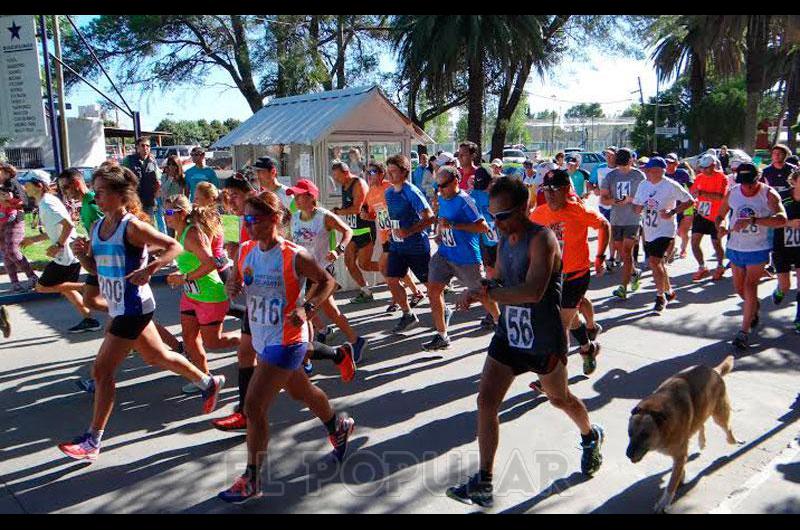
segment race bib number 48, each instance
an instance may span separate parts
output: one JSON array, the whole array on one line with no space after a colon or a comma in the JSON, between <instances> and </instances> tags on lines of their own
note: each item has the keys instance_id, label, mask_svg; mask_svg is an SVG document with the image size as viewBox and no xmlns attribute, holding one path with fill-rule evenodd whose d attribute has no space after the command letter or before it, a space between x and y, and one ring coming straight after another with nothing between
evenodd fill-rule
<instances>
[{"instance_id":1,"label":"race bib number 48","mask_svg":"<svg viewBox=\"0 0 800 530\"><path fill-rule=\"evenodd\" d=\"M376 216L379 230L387 230L391 228L391 222L388 211L384 208L376 210Z\"/></svg>"},{"instance_id":2,"label":"race bib number 48","mask_svg":"<svg viewBox=\"0 0 800 530\"><path fill-rule=\"evenodd\" d=\"M511 347L529 350L533 348L534 340L534 335L531 318L531 308L514 306L507 306L505 309L505 321L509 343Z\"/></svg>"},{"instance_id":3,"label":"race bib number 48","mask_svg":"<svg viewBox=\"0 0 800 530\"><path fill-rule=\"evenodd\" d=\"M354 214L350 214L345 216L345 219L350 228L357 228L358 222L358 215Z\"/></svg>"}]
</instances>

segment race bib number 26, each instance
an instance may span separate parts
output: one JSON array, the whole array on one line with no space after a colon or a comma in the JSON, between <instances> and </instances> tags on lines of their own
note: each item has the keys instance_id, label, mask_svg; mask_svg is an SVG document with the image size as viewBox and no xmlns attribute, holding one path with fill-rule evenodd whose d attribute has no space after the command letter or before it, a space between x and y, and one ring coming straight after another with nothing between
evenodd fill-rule
<instances>
[{"instance_id":1,"label":"race bib number 26","mask_svg":"<svg viewBox=\"0 0 800 530\"><path fill-rule=\"evenodd\" d=\"M505 321L509 343L511 347L529 350L533 348L534 340L534 335L531 318L531 308L514 306L507 306L505 309Z\"/></svg>"}]
</instances>

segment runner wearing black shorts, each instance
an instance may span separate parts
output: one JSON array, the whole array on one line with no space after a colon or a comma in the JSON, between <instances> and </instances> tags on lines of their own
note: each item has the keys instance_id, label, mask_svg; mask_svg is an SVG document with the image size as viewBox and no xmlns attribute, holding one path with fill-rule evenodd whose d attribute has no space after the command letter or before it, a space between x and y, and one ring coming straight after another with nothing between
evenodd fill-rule
<instances>
[{"instance_id":1,"label":"runner wearing black shorts","mask_svg":"<svg viewBox=\"0 0 800 530\"><path fill-rule=\"evenodd\" d=\"M794 326L796 333L800 334L800 170L796 170L787 178L790 189L780 192L782 202L787 214L787 223L785 227L775 229L773 233L773 260L778 278L778 285L772 295L773 302L777 305L781 303L785 295L791 289L791 268L795 267L796 279L796 315L794 321Z\"/></svg>"}]
</instances>

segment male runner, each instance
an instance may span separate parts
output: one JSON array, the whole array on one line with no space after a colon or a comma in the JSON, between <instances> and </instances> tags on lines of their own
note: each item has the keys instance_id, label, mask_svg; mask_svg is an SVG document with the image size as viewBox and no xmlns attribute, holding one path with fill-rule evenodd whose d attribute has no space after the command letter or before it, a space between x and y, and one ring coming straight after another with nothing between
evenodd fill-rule
<instances>
[{"instance_id":1,"label":"male runner","mask_svg":"<svg viewBox=\"0 0 800 530\"><path fill-rule=\"evenodd\" d=\"M772 295L773 302L777 305L781 303L785 295L791 289L791 269L794 265L797 278L796 309L796 314L794 322L795 331L800 335L800 169L796 169L790 176L787 182L792 188L780 193L785 211L788 219L786 227L776 228L773 234L773 257L778 277L778 285Z\"/></svg>"},{"instance_id":2,"label":"male runner","mask_svg":"<svg viewBox=\"0 0 800 530\"><path fill-rule=\"evenodd\" d=\"M499 438L499 408L515 377L530 370L540 375L543 389L552 405L564 411L580 429L582 451L581 472L590 476L597 472L602 462L601 448L604 436L602 428L591 424L585 404L569 391L566 365L568 337L560 316L561 282L561 252L555 236L548 228L532 223L528 218L528 191L521 182L505 177L497 179L490 192L490 208L501 236L499 241L497 279L482 286L481 292L466 291L459 301L459 309L467 309L471 303L487 296L502 306L500 323L491 341L481 377L478 395L478 436L480 456L480 470L464 484L446 490L449 497L464 503L489 507L493 505L492 469Z\"/></svg>"},{"instance_id":3,"label":"male runner","mask_svg":"<svg viewBox=\"0 0 800 530\"><path fill-rule=\"evenodd\" d=\"M617 150L615 158L617 167L607 174L601 185L601 203L612 208L610 220L614 239L614 247L622 254L623 266L620 286L612 293L619 298L625 300L628 294L628 284L631 280L630 292L638 291L640 280L640 273L634 269L633 249L638 240L641 218L633 209L632 202L639 185L645 180L645 176L640 170L633 167L634 160L631 151L626 148Z\"/></svg>"},{"instance_id":4,"label":"male runner","mask_svg":"<svg viewBox=\"0 0 800 530\"><path fill-rule=\"evenodd\" d=\"M645 165L646 181L640 184L634 199L634 209L637 214L644 213L643 229L645 244L645 250L653 276L657 294L653 311L659 315L664 309L668 300L673 301L676 296L671 287L664 259L666 251L673 245L677 229L676 215L684 211L694 204L693 198L682 185L664 175L668 164L662 157L652 157Z\"/></svg>"},{"instance_id":5,"label":"male runner","mask_svg":"<svg viewBox=\"0 0 800 530\"><path fill-rule=\"evenodd\" d=\"M685 169L678 167L680 160L676 153L668 153L664 159L667 165L665 176L677 182L687 190L691 189L694 182L694 177ZM689 233L691 229L695 208L693 204L682 213L678 213L676 218L678 226L677 236L682 240L680 250L678 253L678 259L684 259L687 255L687 249L690 239ZM674 239L673 243L668 251L669 263L673 260L676 253Z\"/></svg>"},{"instance_id":6,"label":"male runner","mask_svg":"<svg viewBox=\"0 0 800 530\"><path fill-rule=\"evenodd\" d=\"M724 254L715 223L721 205L728 189L728 181L724 174L715 168L718 162L714 156L707 154L700 158L699 165L702 171L695 176L695 180L690 190L693 196L697 199L696 210L692 227L692 250L699 267L697 272L692 276L692 281L698 282L710 273L706 266L701 244L704 235L710 235L718 264L713 276L713 280L717 281L723 277L725 270L723 266L723 258Z\"/></svg>"},{"instance_id":7,"label":"male runner","mask_svg":"<svg viewBox=\"0 0 800 530\"><path fill-rule=\"evenodd\" d=\"M494 221L489 214L489 189L495 177L483 167L479 167L475 172L472 189L470 196L489 227L489 232L480 234L480 249L481 259L488 278L494 278L497 255L497 245L498 237ZM487 312L481 323L482 326L495 326L495 320L492 314ZM509 175L510 178L519 179L516 175Z\"/></svg>"},{"instance_id":8,"label":"male runner","mask_svg":"<svg viewBox=\"0 0 800 530\"><path fill-rule=\"evenodd\" d=\"M332 176L341 186L342 198L342 208L332 208L333 213L341 216L353 231L353 237L345 250L345 264L353 280L359 285L360 291L356 297L350 300L351 303L358 304L371 302L374 298L361 270L379 272L380 268L378 262L372 261L372 257L376 234L375 223L361 217L362 209L366 208L365 200L369 187L364 179L351 173L348 164L336 160L331 166Z\"/></svg>"},{"instance_id":9,"label":"male runner","mask_svg":"<svg viewBox=\"0 0 800 530\"><path fill-rule=\"evenodd\" d=\"M720 236L728 234L726 254L732 265L735 290L744 301L743 318L741 328L732 342L737 349L743 350L749 347L749 332L758 325L760 304L757 291L758 285L770 256L772 245L767 228L780 228L786 224L787 217L779 194L769 186L759 181L759 171L754 165L745 163L737 168L737 185L730 190L722 201L716 221ZM727 221L727 213L731 213L731 223L729 228Z\"/></svg>"},{"instance_id":10,"label":"male runner","mask_svg":"<svg viewBox=\"0 0 800 530\"><path fill-rule=\"evenodd\" d=\"M459 173L454 168L445 166L439 169L436 176L439 192L439 208L436 240L439 248L430 260L428 289L434 326L438 333L431 340L421 346L427 351L446 349L450 346L447 330L449 311L446 307L443 292L444 288L454 276L459 279L468 289L479 292L484 273L480 253L480 235L488 232L489 228L472 199L458 184ZM493 316L492 327L499 316L499 310L496 304L484 298L482 302L487 311Z\"/></svg>"}]
</instances>

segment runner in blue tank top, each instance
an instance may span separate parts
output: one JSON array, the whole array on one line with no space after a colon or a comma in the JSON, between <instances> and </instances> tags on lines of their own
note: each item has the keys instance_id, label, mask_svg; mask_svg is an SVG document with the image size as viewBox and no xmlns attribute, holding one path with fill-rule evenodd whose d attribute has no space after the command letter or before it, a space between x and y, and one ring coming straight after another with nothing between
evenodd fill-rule
<instances>
[{"instance_id":1,"label":"runner in blue tank top","mask_svg":"<svg viewBox=\"0 0 800 530\"><path fill-rule=\"evenodd\" d=\"M138 351L146 362L180 375L202 388L204 414L214 410L221 387L225 381L225 377L207 375L190 363L185 357L169 350L162 341L152 319L156 304L148 282L157 270L170 263L182 250L178 242L137 218L142 209L136 193L138 178L129 169L118 166L107 166L96 171L93 176L96 203L104 213L104 219L94 225L91 243L85 239L76 240L72 248L85 270L98 275L101 291L109 306L109 314L112 318L94 364L93 373L95 381L94 412L89 429L82 435L71 442L59 444L59 449L69 457L80 460L97 460L103 432L113 409L115 394L115 372L133 348ZM148 248L159 248L164 250L160 256L148 264Z\"/></svg>"}]
</instances>

